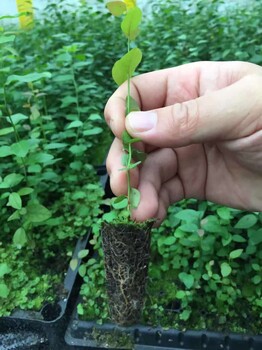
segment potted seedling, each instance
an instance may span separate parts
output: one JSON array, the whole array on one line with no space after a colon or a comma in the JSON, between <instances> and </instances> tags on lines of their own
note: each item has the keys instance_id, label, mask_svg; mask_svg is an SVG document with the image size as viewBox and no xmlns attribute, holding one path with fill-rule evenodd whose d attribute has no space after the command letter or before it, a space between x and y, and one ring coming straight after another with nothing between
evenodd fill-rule
<instances>
[{"instance_id":1,"label":"potted seedling","mask_svg":"<svg viewBox=\"0 0 262 350\"><path fill-rule=\"evenodd\" d=\"M132 210L138 207L140 199L140 195L139 191L131 186L131 170L140 165L145 158L145 154L134 147L134 144L140 140L132 137L125 130L122 135L123 151L122 163L123 167L120 171L126 172L127 182L127 193L111 200L112 210L104 215L104 221L102 227L102 237L105 265L107 290L109 298L109 305L111 320L116 323L122 325L127 325L132 324L138 321L142 310L149 259L150 237L151 222L137 223L132 218ZM117 85L127 83L126 110L126 115L133 111L140 110L138 105L131 95L131 79L142 58L142 54L140 49L136 47L130 48L139 33L139 27L142 17L142 12L140 8L136 6L136 1L111 1L107 3L107 7L114 16L124 16L121 25L121 29L127 40L127 53L114 64L112 71L113 78Z\"/></svg>"}]
</instances>

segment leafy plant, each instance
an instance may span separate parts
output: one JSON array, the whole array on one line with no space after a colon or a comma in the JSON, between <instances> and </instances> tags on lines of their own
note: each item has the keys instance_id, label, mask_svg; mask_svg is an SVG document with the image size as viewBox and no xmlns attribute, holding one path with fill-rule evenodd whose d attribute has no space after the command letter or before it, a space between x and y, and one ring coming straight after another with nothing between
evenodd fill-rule
<instances>
[{"instance_id":1,"label":"leafy plant","mask_svg":"<svg viewBox=\"0 0 262 350\"><path fill-rule=\"evenodd\" d=\"M121 29L127 40L127 53L114 64L112 71L113 78L117 85L121 85L126 82L128 91L126 99L126 114L128 115L130 112L139 110L139 107L136 101L131 97L131 78L142 59L142 53L140 49L136 47L131 48L131 44L137 37L139 33L139 27L142 17L142 12L136 4L135 0L130 1L111 1L107 3L107 7L114 16L120 16L125 14L124 18L121 23ZM128 215L127 217L131 217L131 210L138 207L140 199L140 192L135 188L131 188L130 171L139 165L145 158L145 154L133 148L133 144L141 140L132 137L124 130L122 138L124 153L122 159L123 168L121 170L126 172L127 178L127 195L120 196L113 200L112 206L116 210L123 209L127 209ZM106 220L110 221L118 215L107 214L105 217ZM136 159L135 163L132 159Z\"/></svg>"},{"instance_id":2,"label":"leafy plant","mask_svg":"<svg viewBox=\"0 0 262 350\"><path fill-rule=\"evenodd\" d=\"M70 122L62 124L57 117L59 105L50 113L48 102L48 90L46 86L53 76L53 72L38 69L34 71L20 68L18 51L14 48L18 33L1 30L0 37L1 67L0 76L2 101L0 107L0 157L2 161L0 165L0 223L1 227L0 240L0 282L1 316L10 314L15 308L39 310L43 302L55 300L61 293L61 286L71 254L77 239L86 234L88 228L100 213L100 203L103 193L95 174L94 168L83 155L85 151L93 146L92 136L101 133L100 125L102 118L96 113L90 113L84 122L80 120L82 111L79 101L78 87L74 74L74 66L69 65L73 89L75 94L76 114L71 114ZM67 47L61 52L69 55L75 48ZM61 252L61 241L63 241L63 249Z\"/></svg>"}]
</instances>

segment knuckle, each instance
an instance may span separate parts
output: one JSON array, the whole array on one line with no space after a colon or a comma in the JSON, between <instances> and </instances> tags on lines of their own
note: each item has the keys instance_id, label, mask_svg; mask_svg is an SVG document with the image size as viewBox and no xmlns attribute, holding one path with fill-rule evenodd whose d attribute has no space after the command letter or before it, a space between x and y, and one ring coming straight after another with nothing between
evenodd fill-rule
<instances>
[{"instance_id":1,"label":"knuckle","mask_svg":"<svg viewBox=\"0 0 262 350\"><path fill-rule=\"evenodd\" d=\"M200 117L199 104L197 99L192 100L180 103L174 104L171 111L171 123L170 127L175 131L177 136L181 139L187 138L187 141L190 135L194 135L198 127Z\"/></svg>"}]
</instances>

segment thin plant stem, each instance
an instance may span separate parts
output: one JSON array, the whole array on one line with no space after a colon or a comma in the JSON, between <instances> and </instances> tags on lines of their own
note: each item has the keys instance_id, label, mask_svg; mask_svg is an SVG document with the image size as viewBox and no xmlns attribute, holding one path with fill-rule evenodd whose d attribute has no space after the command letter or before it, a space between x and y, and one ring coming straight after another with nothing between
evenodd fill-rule
<instances>
[{"instance_id":1,"label":"thin plant stem","mask_svg":"<svg viewBox=\"0 0 262 350\"><path fill-rule=\"evenodd\" d=\"M13 122L11 117L11 113L8 106L7 99L6 90L5 85L3 89L4 93L4 103L8 118L14 130L14 131L16 142L19 142L20 140L20 139L16 126ZM25 162L23 157L20 157L23 165L23 168L26 181L27 179L27 174Z\"/></svg>"}]
</instances>

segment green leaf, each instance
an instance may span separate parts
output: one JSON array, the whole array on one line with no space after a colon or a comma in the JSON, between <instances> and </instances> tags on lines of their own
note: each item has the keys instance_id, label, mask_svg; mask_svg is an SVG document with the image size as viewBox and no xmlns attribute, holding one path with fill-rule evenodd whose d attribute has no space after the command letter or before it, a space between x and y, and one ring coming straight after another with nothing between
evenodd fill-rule
<instances>
[{"instance_id":1,"label":"green leaf","mask_svg":"<svg viewBox=\"0 0 262 350\"><path fill-rule=\"evenodd\" d=\"M1 35L0 38L0 44L3 44L13 42L15 39L15 35Z\"/></svg>"},{"instance_id":2,"label":"green leaf","mask_svg":"<svg viewBox=\"0 0 262 350\"><path fill-rule=\"evenodd\" d=\"M77 307L77 311L78 315L84 315L84 310L82 304L78 304Z\"/></svg>"},{"instance_id":3,"label":"green leaf","mask_svg":"<svg viewBox=\"0 0 262 350\"><path fill-rule=\"evenodd\" d=\"M176 241L176 237L172 236L168 237L165 238L163 243L168 246L169 246L173 245Z\"/></svg>"},{"instance_id":4,"label":"green leaf","mask_svg":"<svg viewBox=\"0 0 262 350\"><path fill-rule=\"evenodd\" d=\"M122 209L126 208L128 204L128 200L126 196L122 195L123 196L120 196L112 200L112 205L114 209Z\"/></svg>"},{"instance_id":5,"label":"green leaf","mask_svg":"<svg viewBox=\"0 0 262 350\"><path fill-rule=\"evenodd\" d=\"M125 167L127 167L128 162L129 158L129 155L127 153L123 153L121 159L121 164Z\"/></svg>"},{"instance_id":6,"label":"green leaf","mask_svg":"<svg viewBox=\"0 0 262 350\"><path fill-rule=\"evenodd\" d=\"M140 192L135 188L131 188L130 199L130 204L132 208L137 208L140 202Z\"/></svg>"},{"instance_id":7,"label":"green leaf","mask_svg":"<svg viewBox=\"0 0 262 350\"><path fill-rule=\"evenodd\" d=\"M217 209L217 213L221 219L228 220L230 220L232 217L231 213L229 208L225 207L222 207Z\"/></svg>"},{"instance_id":8,"label":"green leaf","mask_svg":"<svg viewBox=\"0 0 262 350\"><path fill-rule=\"evenodd\" d=\"M9 294L10 290L9 289L6 285L7 284L1 283L0 284L0 298L7 298Z\"/></svg>"},{"instance_id":9,"label":"green leaf","mask_svg":"<svg viewBox=\"0 0 262 350\"><path fill-rule=\"evenodd\" d=\"M13 270L6 264L8 263L0 263L0 278L1 278L6 274L7 274Z\"/></svg>"},{"instance_id":10,"label":"green leaf","mask_svg":"<svg viewBox=\"0 0 262 350\"><path fill-rule=\"evenodd\" d=\"M179 276L178 274L180 280L185 284L186 288L190 289L193 286L194 282L194 277L190 274L184 273L186 272L181 272L180 274L179 272Z\"/></svg>"},{"instance_id":11,"label":"green leaf","mask_svg":"<svg viewBox=\"0 0 262 350\"><path fill-rule=\"evenodd\" d=\"M123 1L109 1L106 5L107 9L109 10L111 14L117 17L122 15L127 10L126 5Z\"/></svg>"},{"instance_id":12,"label":"green leaf","mask_svg":"<svg viewBox=\"0 0 262 350\"><path fill-rule=\"evenodd\" d=\"M16 220L20 219L20 214L19 210L16 210L13 214L9 216L7 221L10 222L8 221Z\"/></svg>"},{"instance_id":13,"label":"green leaf","mask_svg":"<svg viewBox=\"0 0 262 350\"><path fill-rule=\"evenodd\" d=\"M137 67L141 61L142 59L142 54L141 50L137 48L133 48L119 60L114 64L112 71L112 75L115 82L119 85L123 84L128 78L131 78Z\"/></svg>"},{"instance_id":14,"label":"green leaf","mask_svg":"<svg viewBox=\"0 0 262 350\"><path fill-rule=\"evenodd\" d=\"M196 211L191 209L184 209L175 214L174 216L179 219L185 221L189 223L195 221L199 218L199 212Z\"/></svg>"},{"instance_id":15,"label":"green leaf","mask_svg":"<svg viewBox=\"0 0 262 350\"><path fill-rule=\"evenodd\" d=\"M13 243L18 247L16 248L20 249L26 244L28 240L27 239L26 233L24 229L24 228L21 227L17 229L13 237Z\"/></svg>"},{"instance_id":16,"label":"green leaf","mask_svg":"<svg viewBox=\"0 0 262 350\"><path fill-rule=\"evenodd\" d=\"M23 188L21 188L18 192L18 193L20 196L24 196L32 193L34 190L33 188L25 187Z\"/></svg>"},{"instance_id":17,"label":"green leaf","mask_svg":"<svg viewBox=\"0 0 262 350\"><path fill-rule=\"evenodd\" d=\"M87 269L85 265L82 265L80 266L78 271L80 276L83 277L87 274L86 273Z\"/></svg>"},{"instance_id":18,"label":"green leaf","mask_svg":"<svg viewBox=\"0 0 262 350\"><path fill-rule=\"evenodd\" d=\"M78 257L79 259L83 259L85 257L89 254L89 250L88 249L84 249L78 252Z\"/></svg>"},{"instance_id":19,"label":"green leaf","mask_svg":"<svg viewBox=\"0 0 262 350\"><path fill-rule=\"evenodd\" d=\"M20 113L16 113L18 114L11 115L9 119L8 117L7 120L10 124L12 120L12 123L15 125L19 123L19 122L23 120L27 120L29 118L25 115Z\"/></svg>"},{"instance_id":20,"label":"green leaf","mask_svg":"<svg viewBox=\"0 0 262 350\"><path fill-rule=\"evenodd\" d=\"M28 203L27 208L26 206L27 212L27 218L30 222L34 223L38 223L43 222L50 218L51 216L51 212L46 208L42 205L38 203Z\"/></svg>"},{"instance_id":21,"label":"green leaf","mask_svg":"<svg viewBox=\"0 0 262 350\"><path fill-rule=\"evenodd\" d=\"M135 8L130 9L127 14L123 20L121 24L121 28L123 32L129 40L133 40L135 39L139 32L139 26L141 22L142 16L142 11L137 7L133 7Z\"/></svg>"},{"instance_id":22,"label":"green leaf","mask_svg":"<svg viewBox=\"0 0 262 350\"><path fill-rule=\"evenodd\" d=\"M234 227L234 228L241 229L247 229L252 227L257 223L258 219L254 214L247 214L240 218L240 219Z\"/></svg>"},{"instance_id":23,"label":"green leaf","mask_svg":"<svg viewBox=\"0 0 262 350\"><path fill-rule=\"evenodd\" d=\"M0 183L0 188L11 188L19 184L24 178L25 177L19 174L12 173L8 175L7 175L4 179L2 183Z\"/></svg>"},{"instance_id":24,"label":"green leaf","mask_svg":"<svg viewBox=\"0 0 262 350\"><path fill-rule=\"evenodd\" d=\"M257 275L252 278L252 282L257 285L261 282L262 279L260 275Z\"/></svg>"},{"instance_id":25,"label":"green leaf","mask_svg":"<svg viewBox=\"0 0 262 350\"><path fill-rule=\"evenodd\" d=\"M183 224L179 226L180 230L184 231L185 232L197 232L198 228L198 226L196 224L192 223L185 223L187 224Z\"/></svg>"},{"instance_id":26,"label":"green leaf","mask_svg":"<svg viewBox=\"0 0 262 350\"><path fill-rule=\"evenodd\" d=\"M0 158L6 157L12 155L12 152L10 147L8 146L4 146L0 147Z\"/></svg>"},{"instance_id":27,"label":"green leaf","mask_svg":"<svg viewBox=\"0 0 262 350\"><path fill-rule=\"evenodd\" d=\"M241 255L243 251L243 249L237 249L232 251L231 251L229 255L230 259L235 259L241 256Z\"/></svg>"},{"instance_id":28,"label":"green leaf","mask_svg":"<svg viewBox=\"0 0 262 350\"><path fill-rule=\"evenodd\" d=\"M78 259L71 259L70 263L69 264L70 268L74 271L75 271L78 265Z\"/></svg>"},{"instance_id":29,"label":"green leaf","mask_svg":"<svg viewBox=\"0 0 262 350\"><path fill-rule=\"evenodd\" d=\"M21 140L23 141L20 141L11 145L11 147L10 147L14 155L16 155L18 157L24 158L28 153L30 149L30 145L29 141L25 140Z\"/></svg>"},{"instance_id":30,"label":"green leaf","mask_svg":"<svg viewBox=\"0 0 262 350\"><path fill-rule=\"evenodd\" d=\"M83 131L83 135L86 136L96 135L102 133L103 129L100 127L94 127L92 128L88 129L90 130L85 130Z\"/></svg>"},{"instance_id":31,"label":"green leaf","mask_svg":"<svg viewBox=\"0 0 262 350\"><path fill-rule=\"evenodd\" d=\"M223 277L226 277L230 275L232 271L232 269L228 263L224 262L221 265L221 273Z\"/></svg>"},{"instance_id":32,"label":"green leaf","mask_svg":"<svg viewBox=\"0 0 262 350\"><path fill-rule=\"evenodd\" d=\"M52 76L50 72L44 72L40 73L34 72L36 73L30 73L26 75L21 76L19 75L12 75L8 77L6 84L7 85L13 82L23 83L27 83L34 82L40 80L44 78L51 78L51 76Z\"/></svg>"},{"instance_id":33,"label":"green leaf","mask_svg":"<svg viewBox=\"0 0 262 350\"><path fill-rule=\"evenodd\" d=\"M83 126L83 122L79 120L76 120L72 122L67 126L67 129L82 127Z\"/></svg>"},{"instance_id":34,"label":"green leaf","mask_svg":"<svg viewBox=\"0 0 262 350\"><path fill-rule=\"evenodd\" d=\"M241 243L246 242L246 239L240 235L236 234L232 236L232 240L235 242L237 242Z\"/></svg>"},{"instance_id":35,"label":"green leaf","mask_svg":"<svg viewBox=\"0 0 262 350\"><path fill-rule=\"evenodd\" d=\"M14 209L18 209L18 210L22 208L22 202L21 198L19 194L15 192L14 192L9 195L9 199L7 205L13 207Z\"/></svg>"},{"instance_id":36,"label":"green leaf","mask_svg":"<svg viewBox=\"0 0 262 350\"><path fill-rule=\"evenodd\" d=\"M180 292L179 290L176 294L176 298L179 299L184 299L186 295L185 291L180 290Z\"/></svg>"},{"instance_id":37,"label":"green leaf","mask_svg":"<svg viewBox=\"0 0 262 350\"><path fill-rule=\"evenodd\" d=\"M132 144L138 142L142 140L139 138L134 138L125 130L122 134L122 140L124 145Z\"/></svg>"},{"instance_id":38,"label":"green leaf","mask_svg":"<svg viewBox=\"0 0 262 350\"><path fill-rule=\"evenodd\" d=\"M30 119L33 121L37 120L40 116L41 115L39 111L38 106L35 104L31 106L30 109L31 112Z\"/></svg>"},{"instance_id":39,"label":"green leaf","mask_svg":"<svg viewBox=\"0 0 262 350\"><path fill-rule=\"evenodd\" d=\"M13 127L7 127L9 128L4 128L0 129L0 136L3 136L14 132L14 131Z\"/></svg>"},{"instance_id":40,"label":"green leaf","mask_svg":"<svg viewBox=\"0 0 262 350\"><path fill-rule=\"evenodd\" d=\"M139 161L135 163L132 163L128 165L124 168L118 169L121 171L126 170L130 170L136 168L140 163L141 165L141 161Z\"/></svg>"},{"instance_id":41,"label":"green leaf","mask_svg":"<svg viewBox=\"0 0 262 350\"><path fill-rule=\"evenodd\" d=\"M68 145L67 143L53 142L51 143L47 144L43 147L47 150L54 149L61 149L67 147Z\"/></svg>"}]
</instances>

